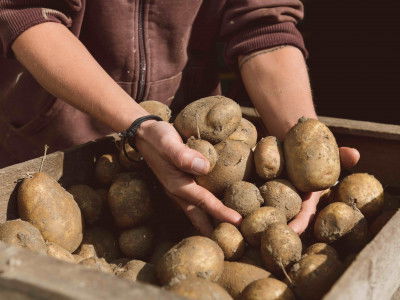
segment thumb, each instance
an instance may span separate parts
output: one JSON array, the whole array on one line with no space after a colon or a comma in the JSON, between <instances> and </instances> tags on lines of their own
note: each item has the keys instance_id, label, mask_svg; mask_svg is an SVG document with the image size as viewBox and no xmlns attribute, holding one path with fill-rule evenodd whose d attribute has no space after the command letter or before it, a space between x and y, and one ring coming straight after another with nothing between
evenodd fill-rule
<instances>
[{"instance_id":1,"label":"thumb","mask_svg":"<svg viewBox=\"0 0 400 300\"><path fill-rule=\"evenodd\" d=\"M203 175L208 173L210 166L209 162L203 155L196 151L188 147L182 143L176 143L170 150L167 154L174 165L179 169L188 173L195 175Z\"/></svg>"}]
</instances>

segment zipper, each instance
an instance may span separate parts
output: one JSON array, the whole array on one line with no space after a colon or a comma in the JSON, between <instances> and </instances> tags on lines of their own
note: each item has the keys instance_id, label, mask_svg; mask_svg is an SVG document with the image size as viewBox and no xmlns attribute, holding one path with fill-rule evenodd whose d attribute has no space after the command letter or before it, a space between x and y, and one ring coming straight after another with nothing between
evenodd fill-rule
<instances>
[{"instance_id":1,"label":"zipper","mask_svg":"<svg viewBox=\"0 0 400 300\"><path fill-rule=\"evenodd\" d=\"M143 101L144 96L146 88L146 83L147 67L145 42L144 25L145 4L145 0L139 0L138 23L138 41L139 63L139 79L136 97L135 101L139 102Z\"/></svg>"}]
</instances>

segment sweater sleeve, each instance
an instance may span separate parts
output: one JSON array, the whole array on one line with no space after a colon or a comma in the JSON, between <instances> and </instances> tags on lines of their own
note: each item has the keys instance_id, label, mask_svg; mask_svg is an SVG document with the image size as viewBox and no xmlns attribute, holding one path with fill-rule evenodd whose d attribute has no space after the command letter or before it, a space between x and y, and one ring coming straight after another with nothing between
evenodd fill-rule
<instances>
[{"instance_id":1,"label":"sweater sleeve","mask_svg":"<svg viewBox=\"0 0 400 300\"><path fill-rule=\"evenodd\" d=\"M302 20L304 14L303 9L303 4L298 0L228 0L226 4L222 20L221 29L221 34L222 38L225 42L225 59L230 64L236 64L238 55L246 55L256 51L283 45L290 45L299 48L306 58L308 54L301 34L296 27L297 23Z\"/></svg>"},{"instance_id":2,"label":"sweater sleeve","mask_svg":"<svg viewBox=\"0 0 400 300\"><path fill-rule=\"evenodd\" d=\"M82 4L81 0L0 0L0 57L12 57L12 52L11 47L16 38L22 33L31 27L46 22L53 22L60 23L68 27L72 26L72 16L78 12L82 8Z\"/></svg>"}]
</instances>

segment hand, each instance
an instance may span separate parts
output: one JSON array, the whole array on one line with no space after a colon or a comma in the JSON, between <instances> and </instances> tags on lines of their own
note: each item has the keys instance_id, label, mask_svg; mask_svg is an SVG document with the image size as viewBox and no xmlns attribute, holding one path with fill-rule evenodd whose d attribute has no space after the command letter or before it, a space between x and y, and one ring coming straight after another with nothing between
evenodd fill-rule
<instances>
[{"instance_id":1,"label":"hand","mask_svg":"<svg viewBox=\"0 0 400 300\"><path fill-rule=\"evenodd\" d=\"M213 229L209 219L207 213L218 220L228 222L237 225L241 222L241 215L235 211L227 207L210 192L197 184L191 175L200 175L207 174L209 170L209 163L207 159L198 152L186 146L177 132L172 125L166 122L147 121L142 124L137 133L136 140L136 146L147 163L164 187L168 195L180 206L196 228L203 234L210 235Z\"/></svg>"},{"instance_id":2,"label":"hand","mask_svg":"<svg viewBox=\"0 0 400 300\"><path fill-rule=\"evenodd\" d=\"M303 198L302 208L298 215L288 224L295 232L299 234L303 233L314 216L316 212L317 205L319 201L322 191L317 191L319 192L314 192L305 194ZM340 152L340 157L342 168L346 169L350 169L356 165L360 158L360 154L357 149L345 147L339 148Z\"/></svg>"}]
</instances>

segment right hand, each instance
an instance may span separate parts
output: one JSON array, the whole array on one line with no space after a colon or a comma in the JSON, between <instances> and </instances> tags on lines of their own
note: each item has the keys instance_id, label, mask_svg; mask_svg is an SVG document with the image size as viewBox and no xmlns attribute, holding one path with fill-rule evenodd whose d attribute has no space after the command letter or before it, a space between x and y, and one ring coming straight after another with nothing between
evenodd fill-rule
<instances>
[{"instance_id":1,"label":"right hand","mask_svg":"<svg viewBox=\"0 0 400 300\"><path fill-rule=\"evenodd\" d=\"M209 219L207 213L217 220L231 223L235 225L239 225L242 219L240 214L232 209L227 207L210 192L196 183L192 175L203 175L208 173L210 165L207 159L200 153L186 146L178 133L172 125L166 122L156 121L146 121L141 124L136 136L136 146L142 156L164 187L168 195L180 206L196 228L203 234L209 236L213 229Z\"/></svg>"}]
</instances>

